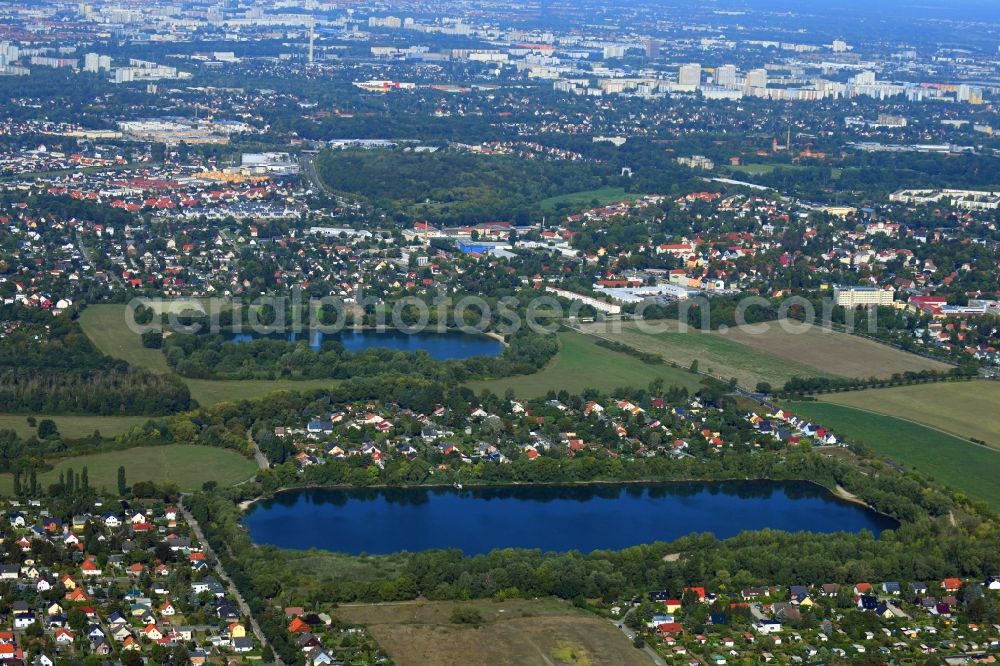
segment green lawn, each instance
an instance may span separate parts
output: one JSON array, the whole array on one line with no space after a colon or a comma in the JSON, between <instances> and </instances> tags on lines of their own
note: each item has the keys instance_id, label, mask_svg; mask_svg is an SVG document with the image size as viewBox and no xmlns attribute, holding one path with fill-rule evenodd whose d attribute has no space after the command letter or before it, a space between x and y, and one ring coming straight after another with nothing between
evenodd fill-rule
<instances>
[{"instance_id":1,"label":"green lawn","mask_svg":"<svg viewBox=\"0 0 1000 666\"><path fill-rule=\"evenodd\" d=\"M574 205L583 204L589 204L596 199L602 205L638 199L640 194L626 192L624 188L607 186L597 189L564 194L541 200L536 205L543 210L551 210L561 203Z\"/></svg>"},{"instance_id":2,"label":"green lawn","mask_svg":"<svg viewBox=\"0 0 1000 666\"><path fill-rule=\"evenodd\" d=\"M131 366L144 368L161 373L169 372L165 357L159 349L147 349L142 346L140 336L132 331L126 324L126 309L124 305L109 304L89 305L81 314L79 322L85 333L95 346L107 355L127 361Z\"/></svg>"},{"instance_id":3,"label":"green lawn","mask_svg":"<svg viewBox=\"0 0 1000 666\"><path fill-rule=\"evenodd\" d=\"M983 441L996 448L1000 448L1000 382L988 381L936 383L830 394L820 397L822 401L873 411L907 420L915 421L965 438L974 437Z\"/></svg>"},{"instance_id":4,"label":"green lawn","mask_svg":"<svg viewBox=\"0 0 1000 666\"><path fill-rule=\"evenodd\" d=\"M336 387L341 380L329 379L275 380L207 380L183 378L190 390L192 396L201 406L209 406L222 402L255 399L280 391L306 391Z\"/></svg>"},{"instance_id":5,"label":"green lawn","mask_svg":"<svg viewBox=\"0 0 1000 666\"><path fill-rule=\"evenodd\" d=\"M792 171L799 171L811 168L821 168L817 166L796 164L774 163L752 163L728 167L734 171L750 175L757 175L768 174L777 169ZM831 176L834 180L839 179L842 173L843 169L835 167L831 169Z\"/></svg>"},{"instance_id":6,"label":"green lawn","mask_svg":"<svg viewBox=\"0 0 1000 666\"><path fill-rule=\"evenodd\" d=\"M792 170L800 170L805 167L799 165L772 163L753 163L749 164L744 164L730 167L732 170L751 175L755 175L766 174L771 172L778 168Z\"/></svg>"},{"instance_id":7,"label":"green lawn","mask_svg":"<svg viewBox=\"0 0 1000 666\"><path fill-rule=\"evenodd\" d=\"M127 482L131 484L138 481L177 482L182 491L192 491L200 488L205 481L214 480L224 487L247 480L255 474L257 466L253 460L245 458L232 450L192 445L169 445L156 447L141 447L119 451L107 452L68 458L58 461L53 469L39 477L40 483L47 484L57 480L60 472L72 468L78 475L86 465L91 486L115 492L117 488L117 471L119 466L125 465ZM11 474L0 475L0 494L9 496L12 492L13 482Z\"/></svg>"},{"instance_id":8,"label":"green lawn","mask_svg":"<svg viewBox=\"0 0 1000 666\"><path fill-rule=\"evenodd\" d=\"M562 389L577 393L586 388L595 388L606 392L623 386L646 387L654 378L661 377L667 386L685 386L692 391L700 389L700 377L683 370L664 365L649 365L632 356L598 346L596 338L571 331L564 331L559 334L561 348L556 358L547 366L537 373L493 380L468 382L468 386L478 392L486 388L501 396L510 387L519 398L529 398L543 396L550 390L558 391Z\"/></svg>"},{"instance_id":9,"label":"green lawn","mask_svg":"<svg viewBox=\"0 0 1000 666\"><path fill-rule=\"evenodd\" d=\"M161 350L143 348L140 336L130 331L125 320L125 305L102 304L88 306L81 315L80 323L88 338L105 354L125 360L132 366L145 368L155 372L164 373L171 372ZM201 406L210 406L220 402L259 398L276 391L297 390L306 391L321 388L328 388L339 384L336 380L208 380L182 378L189 388L192 396Z\"/></svg>"},{"instance_id":10,"label":"green lawn","mask_svg":"<svg viewBox=\"0 0 1000 666\"><path fill-rule=\"evenodd\" d=\"M37 422L48 418L55 422L60 433L64 438L73 439L89 436L97 429L103 436L114 436L126 432L133 426L145 423L151 417L137 416L63 416L33 415ZM27 422L28 414L0 414L0 429L14 429L20 437L26 438L35 433L35 428L31 428Z\"/></svg>"},{"instance_id":11,"label":"green lawn","mask_svg":"<svg viewBox=\"0 0 1000 666\"><path fill-rule=\"evenodd\" d=\"M908 421L824 402L794 402L789 405L791 411L825 426L854 442L862 444L900 464L912 467L941 483L976 499L985 501L1000 509L1000 485L996 481L1000 476L1000 453L959 438Z\"/></svg>"}]
</instances>

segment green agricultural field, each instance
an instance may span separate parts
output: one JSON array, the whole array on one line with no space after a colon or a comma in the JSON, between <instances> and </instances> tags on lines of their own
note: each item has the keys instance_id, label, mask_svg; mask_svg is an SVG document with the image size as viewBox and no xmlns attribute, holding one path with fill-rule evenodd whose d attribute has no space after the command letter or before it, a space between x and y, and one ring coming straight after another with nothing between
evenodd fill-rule
<instances>
[{"instance_id":1,"label":"green agricultural field","mask_svg":"<svg viewBox=\"0 0 1000 666\"><path fill-rule=\"evenodd\" d=\"M626 192L624 188L608 186L597 189L570 193L543 199L536 204L541 210L553 210L558 204L566 204L575 205L584 204L588 205L595 200L602 206L623 201L632 201L640 197L640 194Z\"/></svg>"},{"instance_id":2,"label":"green agricultural field","mask_svg":"<svg viewBox=\"0 0 1000 666\"><path fill-rule=\"evenodd\" d=\"M767 322L765 331L758 333L751 327L739 327L715 334L749 348L748 353L754 352L780 357L784 362L814 368L810 376L833 375L850 378L889 377L893 374L909 371L933 370L942 371L950 370L952 366L861 337L795 321L787 320L783 322Z\"/></svg>"},{"instance_id":3,"label":"green agricultural field","mask_svg":"<svg viewBox=\"0 0 1000 666\"><path fill-rule=\"evenodd\" d=\"M117 491L117 469L124 464L126 470L126 479L130 485L138 481L176 482L183 492L197 490L207 481L217 481L220 485L228 486L250 479L258 469L254 460L245 458L232 450L192 445L169 445L156 447L140 447L119 451L106 452L63 459L56 463L54 469L40 476L39 481L45 485L58 480L59 472L72 468L78 475L86 465L91 486L113 492ZM0 494L10 496L13 488L12 475L0 475Z\"/></svg>"},{"instance_id":4,"label":"green agricultural field","mask_svg":"<svg viewBox=\"0 0 1000 666\"><path fill-rule=\"evenodd\" d=\"M88 306L81 315L80 323L88 338L105 354L125 360L135 367L142 367L155 372L166 373L170 371L161 350L143 348L139 335L132 332L125 324L125 305L103 304ZM296 390L305 391L336 386L339 380L209 380L182 378L189 388L192 396L201 406L210 406L220 402L259 398L274 392Z\"/></svg>"},{"instance_id":5,"label":"green agricultural field","mask_svg":"<svg viewBox=\"0 0 1000 666\"><path fill-rule=\"evenodd\" d=\"M972 498L984 501L996 508L1000 508L1000 486L995 482L1000 474L1000 452L996 451L912 422L825 402L795 402L788 405L792 412L830 428L835 432L853 442L860 443L898 463L914 468L941 483Z\"/></svg>"},{"instance_id":6,"label":"green agricultural field","mask_svg":"<svg viewBox=\"0 0 1000 666\"><path fill-rule=\"evenodd\" d=\"M105 436L114 436L124 433L134 426L145 423L151 417L137 416L63 416L33 415L37 422L46 419L52 419L56 424L59 432L64 438L75 439L90 436L96 430ZM21 438L29 437L37 431L27 424L28 414L0 414L0 429L14 429Z\"/></svg>"},{"instance_id":7,"label":"green agricultural field","mask_svg":"<svg viewBox=\"0 0 1000 666\"><path fill-rule=\"evenodd\" d=\"M996 448L1000 448L1000 414L997 409L1000 404L1000 382L980 381L926 384L832 394L821 396L822 401L876 412L916 422L966 438L977 438Z\"/></svg>"},{"instance_id":8,"label":"green agricultural field","mask_svg":"<svg viewBox=\"0 0 1000 666\"><path fill-rule=\"evenodd\" d=\"M686 386L691 392L701 388L700 377L684 370L664 365L650 365L632 356L598 346L596 338L571 331L559 332L560 351L554 360L537 373L491 380L469 382L468 386L477 392L488 389L501 396L510 387L519 398L531 398L545 395L549 390L558 391L562 389L577 393L586 388L596 388L606 392L624 386L645 387L656 378L662 378L667 386Z\"/></svg>"},{"instance_id":9,"label":"green agricultural field","mask_svg":"<svg viewBox=\"0 0 1000 666\"><path fill-rule=\"evenodd\" d=\"M770 352L754 350L723 335L702 332L689 327L687 332L679 332L676 322L657 321L644 323L632 322L601 322L583 325L583 330L594 335L618 341L642 351L661 355L666 360L687 368L697 359L701 371L727 379L735 377L741 386L753 388L758 382L765 381L778 388L793 376L812 377L820 376L833 377L833 373ZM643 327L655 327L663 332L644 332Z\"/></svg>"},{"instance_id":10,"label":"green agricultural field","mask_svg":"<svg viewBox=\"0 0 1000 666\"><path fill-rule=\"evenodd\" d=\"M644 651L635 649L627 638L611 623L556 599L496 601L474 600L466 602L410 602L387 604L341 604L335 611L337 617L351 623L364 625L399 666L448 666L460 664L516 664L522 666L596 666L600 664L619 664L623 666L644 666L652 662ZM478 627L453 624L451 614L457 608L478 612L484 623Z\"/></svg>"},{"instance_id":11,"label":"green agricultural field","mask_svg":"<svg viewBox=\"0 0 1000 666\"><path fill-rule=\"evenodd\" d=\"M794 329L786 330L777 322L767 323L765 332L755 333L751 329L735 328L724 331L701 332L692 328L683 333L679 332L676 321L643 322L601 322L583 325L584 332L619 341L639 350L661 355L664 359L685 367L698 360L700 370L727 379L735 377L742 386L753 388L758 382L765 381L778 388L793 376L808 377L888 377L897 372L926 369L947 370L950 366L859 337L814 326L804 326L798 322L788 322ZM656 329L645 333L642 327L648 327Z\"/></svg>"}]
</instances>

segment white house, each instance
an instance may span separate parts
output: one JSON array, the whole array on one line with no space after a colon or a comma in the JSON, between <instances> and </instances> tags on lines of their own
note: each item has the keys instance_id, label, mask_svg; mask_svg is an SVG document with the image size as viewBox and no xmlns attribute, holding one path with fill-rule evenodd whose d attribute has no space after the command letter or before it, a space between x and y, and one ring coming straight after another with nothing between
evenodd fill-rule
<instances>
[{"instance_id":1,"label":"white house","mask_svg":"<svg viewBox=\"0 0 1000 666\"><path fill-rule=\"evenodd\" d=\"M781 623L774 620L761 620L754 624L755 631L760 634L766 635L769 634L773 634L781 631L782 627Z\"/></svg>"},{"instance_id":2,"label":"white house","mask_svg":"<svg viewBox=\"0 0 1000 666\"><path fill-rule=\"evenodd\" d=\"M14 629L25 629L31 626L35 621L35 617L33 613L21 613L14 616Z\"/></svg>"}]
</instances>

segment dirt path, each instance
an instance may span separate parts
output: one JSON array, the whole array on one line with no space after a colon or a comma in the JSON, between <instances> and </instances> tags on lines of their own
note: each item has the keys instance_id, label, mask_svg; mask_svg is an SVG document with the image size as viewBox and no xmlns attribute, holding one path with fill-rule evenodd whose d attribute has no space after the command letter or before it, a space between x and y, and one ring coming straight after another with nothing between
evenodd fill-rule
<instances>
[{"instance_id":1,"label":"dirt path","mask_svg":"<svg viewBox=\"0 0 1000 666\"><path fill-rule=\"evenodd\" d=\"M528 638L527 642L531 647L535 649L539 656L545 663L548 666L555 666L551 659L547 656L535 642Z\"/></svg>"}]
</instances>

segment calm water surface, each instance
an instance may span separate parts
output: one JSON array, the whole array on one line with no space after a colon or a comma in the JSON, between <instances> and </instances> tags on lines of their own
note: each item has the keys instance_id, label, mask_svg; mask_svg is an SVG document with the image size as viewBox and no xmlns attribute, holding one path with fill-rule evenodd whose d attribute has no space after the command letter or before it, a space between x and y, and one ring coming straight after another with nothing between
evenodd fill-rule
<instances>
[{"instance_id":1,"label":"calm water surface","mask_svg":"<svg viewBox=\"0 0 1000 666\"><path fill-rule=\"evenodd\" d=\"M379 554L435 548L459 548L469 555L507 547L538 548L547 551L618 549L659 540L669 541L694 532L711 532L723 539L747 530L770 529L824 533L870 531L876 534L896 526L893 520L858 505L839 500L820 487L809 483L743 482L511 487L455 490L450 488L358 489L309 489L284 492L254 505L244 520L254 542L298 549L319 548L338 552Z\"/></svg>"},{"instance_id":2,"label":"calm water surface","mask_svg":"<svg viewBox=\"0 0 1000 666\"><path fill-rule=\"evenodd\" d=\"M487 336L467 334L457 331L448 331L443 333L423 332L409 334L395 329L377 330L347 330L326 336L320 331L287 334L287 340L294 342L301 336L310 336L310 347L317 352L325 339L334 339L342 343L348 352L355 353L371 348L385 348L407 352L425 351L436 360L460 360L477 356L498 356L503 350L503 345L498 341ZM252 333L231 334L232 341L240 343L263 337L284 338L284 335L263 336Z\"/></svg>"}]
</instances>

